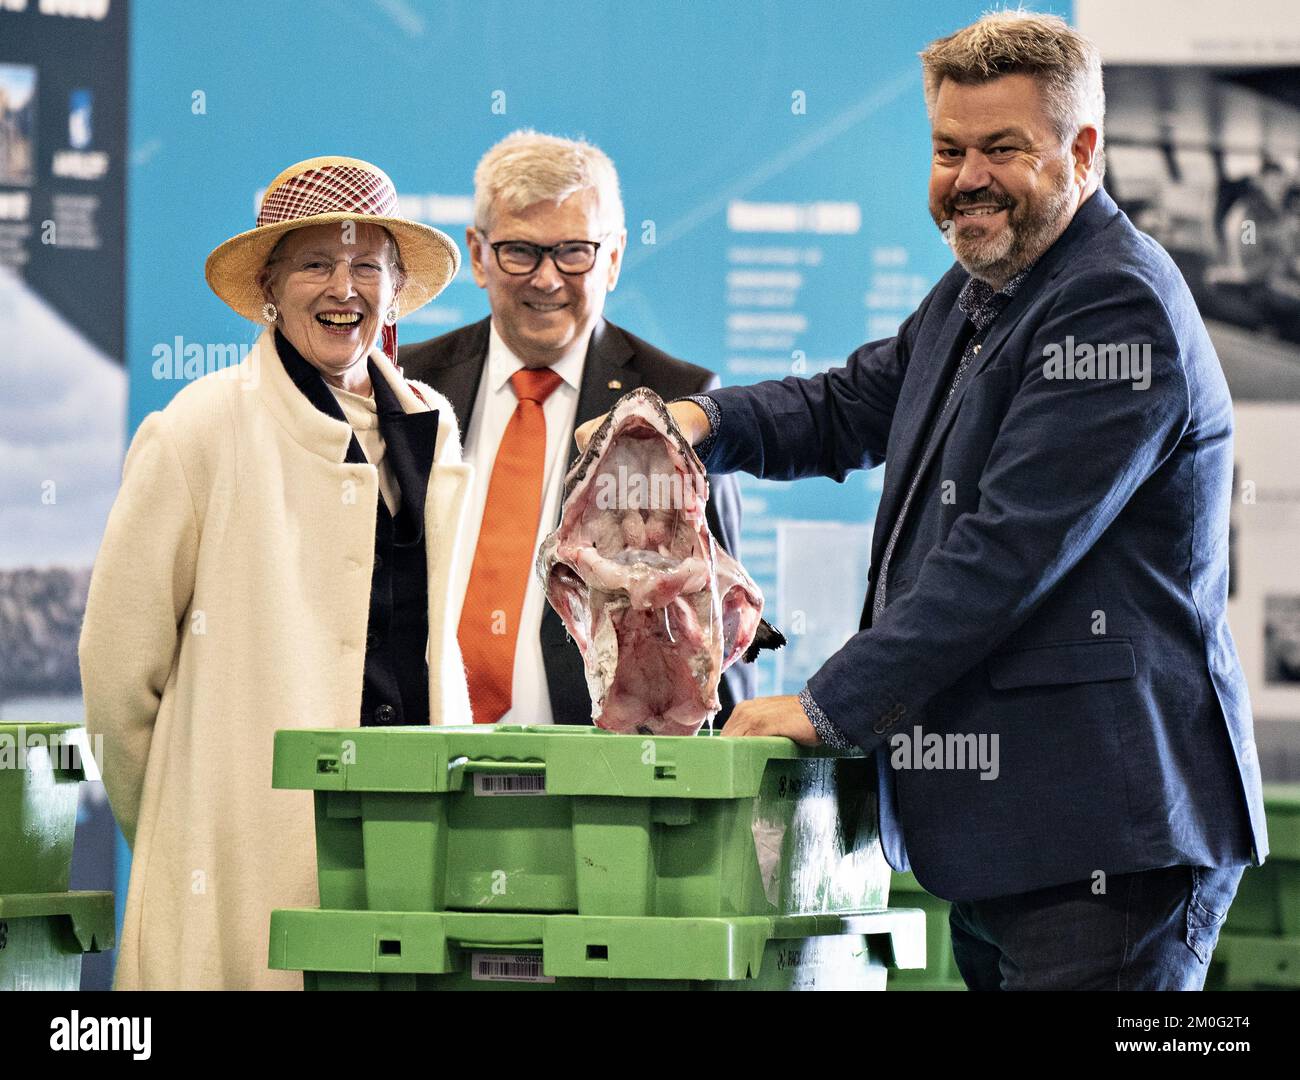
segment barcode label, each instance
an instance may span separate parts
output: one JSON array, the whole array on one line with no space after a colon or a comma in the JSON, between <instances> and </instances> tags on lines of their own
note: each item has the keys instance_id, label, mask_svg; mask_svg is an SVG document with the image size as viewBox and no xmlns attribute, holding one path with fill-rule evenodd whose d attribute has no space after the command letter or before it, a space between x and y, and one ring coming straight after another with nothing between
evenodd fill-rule
<instances>
[{"instance_id":1,"label":"barcode label","mask_svg":"<svg viewBox=\"0 0 1300 1080\"><path fill-rule=\"evenodd\" d=\"M495 796L544 795L546 791L544 774L492 774L474 773L474 795Z\"/></svg>"},{"instance_id":2,"label":"barcode label","mask_svg":"<svg viewBox=\"0 0 1300 1080\"><path fill-rule=\"evenodd\" d=\"M510 954L492 953L472 953L471 976L474 981L512 981L542 983L555 983L555 977L544 975L541 953Z\"/></svg>"}]
</instances>

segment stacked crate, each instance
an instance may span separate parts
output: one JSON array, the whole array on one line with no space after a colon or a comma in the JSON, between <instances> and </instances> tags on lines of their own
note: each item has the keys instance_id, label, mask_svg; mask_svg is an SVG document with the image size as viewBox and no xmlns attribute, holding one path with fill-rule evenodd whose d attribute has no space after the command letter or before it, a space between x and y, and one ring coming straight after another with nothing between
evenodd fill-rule
<instances>
[{"instance_id":1,"label":"stacked crate","mask_svg":"<svg viewBox=\"0 0 1300 1080\"><path fill-rule=\"evenodd\" d=\"M0 990L38 990L79 989L83 954L112 948L114 936L114 906L111 892L68 892L80 784L87 768L94 769L93 760L87 752L83 728L67 724L26 724L0 723Z\"/></svg>"},{"instance_id":2,"label":"stacked crate","mask_svg":"<svg viewBox=\"0 0 1300 1080\"><path fill-rule=\"evenodd\" d=\"M921 886L911 872L893 874L891 897L893 903L900 906L921 909L926 915L926 968L918 970L893 970L889 975L890 990L945 991L958 991L967 989L954 958L949 920L950 903L930 894Z\"/></svg>"},{"instance_id":3,"label":"stacked crate","mask_svg":"<svg viewBox=\"0 0 1300 1080\"><path fill-rule=\"evenodd\" d=\"M308 989L883 989L889 967L924 967L924 921L919 911L887 909L889 879L876 828L872 763L858 756L802 749L785 739L615 735L591 727L391 728L281 731L276 735L274 786L314 791L321 909L273 912L269 966L302 971Z\"/></svg>"},{"instance_id":4,"label":"stacked crate","mask_svg":"<svg viewBox=\"0 0 1300 1080\"><path fill-rule=\"evenodd\" d=\"M1300 989L1300 785L1265 786L1264 797L1270 853L1262 867L1247 867L1221 932L1208 985L1217 989Z\"/></svg>"}]
</instances>

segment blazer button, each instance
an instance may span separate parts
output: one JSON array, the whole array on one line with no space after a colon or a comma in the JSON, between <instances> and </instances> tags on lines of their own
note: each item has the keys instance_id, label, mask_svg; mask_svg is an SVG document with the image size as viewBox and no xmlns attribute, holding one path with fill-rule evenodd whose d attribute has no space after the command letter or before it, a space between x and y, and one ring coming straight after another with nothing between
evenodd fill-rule
<instances>
[{"instance_id":1,"label":"blazer button","mask_svg":"<svg viewBox=\"0 0 1300 1080\"><path fill-rule=\"evenodd\" d=\"M384 563L381 555L377 554L374 557L374 570L377 572L383 568Z\"/></svg>"},{"instance_id":2,"label":"blazer button","mask_svg":"<svg viewBox=\"0 0 1300 1080\"><path fill-rule=\"evenodd\" d=\"M368 649L374 648L378 641L378 635L373 631L367 633L366 640L366 645Z\"/></svg>"},{"instance_id":3,"label":"blazer button","mask_svg":"<svg viewBox=\"0 0 1300 1080\"><path fill-rule=\"evenodd\" d=\"M389 704L382 704L376 708L375 713L376 720L382 725L391 723L395 716L395 710L393 706Z\"/></svg>"}]
</instances>

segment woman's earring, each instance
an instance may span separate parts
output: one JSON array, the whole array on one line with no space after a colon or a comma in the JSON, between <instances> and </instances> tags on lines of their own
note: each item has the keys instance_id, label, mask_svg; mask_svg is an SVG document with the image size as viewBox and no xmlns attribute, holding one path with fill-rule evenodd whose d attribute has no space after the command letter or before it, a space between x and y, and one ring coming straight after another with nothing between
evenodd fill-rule
<instances>
[{"instance_id":1,"label":"woman's earring","mask_svg":"<svg viewBox=\"0 0 1300 1080\"><path fill-rule=\"evenodd\" d=\"M262 316L264 321L268 324L273 324L277 321L279 313L277 308L273 303L267 302L262 306Z\"/></svg>"},{"instance_id":2,"label":"woman's earring","mask_svg":"<svg viewBox=\"0 0 1300 1080\"><path fill-rule=\"evenodd\" d=\"M399 312L395 301L387 310L385 314L384 321L386 325L391 326L395 325L398 320Z\"/></svg>"}]
</instances>

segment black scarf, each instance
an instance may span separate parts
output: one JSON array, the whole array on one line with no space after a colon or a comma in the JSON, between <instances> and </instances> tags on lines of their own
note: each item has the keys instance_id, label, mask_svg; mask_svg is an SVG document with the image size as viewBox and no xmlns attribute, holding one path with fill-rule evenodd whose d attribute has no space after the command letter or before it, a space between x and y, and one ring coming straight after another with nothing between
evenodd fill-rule
<instances>
[{"instance_id":1,"label":"black scarf","mask_svg":"<svg viewBox=\"0 0 1300 1080\"><path fill-rule=\"evenodd\" d=\"M406 413L373 358L367 357L367 364L376 404L380 428L400 494L400 505L394 521L399 544L405 546L422 541L427 483L436 444L439 414L436 408L426 412ZM321 412L344 423L348 422L338 401L318 369L308 362L277 327L274 335L276 349L287 374L308 400ZM354 431L344 461L355 464L368 463Z\"/></svg>"}]
</instances>

